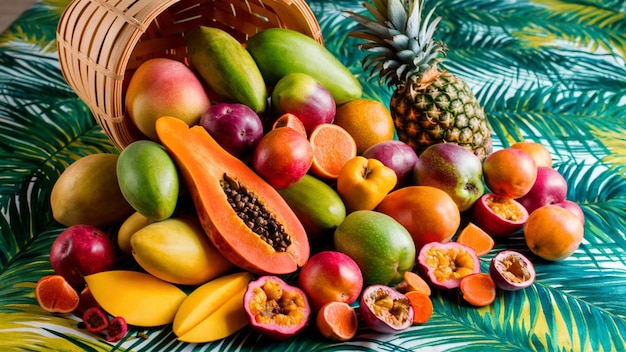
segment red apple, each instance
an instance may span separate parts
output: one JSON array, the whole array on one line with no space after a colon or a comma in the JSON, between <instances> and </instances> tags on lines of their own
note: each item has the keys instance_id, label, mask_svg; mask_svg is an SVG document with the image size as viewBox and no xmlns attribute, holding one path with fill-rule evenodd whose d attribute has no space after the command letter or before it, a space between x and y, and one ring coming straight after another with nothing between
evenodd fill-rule
<instances>
[{"instance_id":1,"label":"red apple","mask_svg":"<svg viewBox=\"0 0 626 352\"><path fill-rule=\"evenodd\" d=\"M584 226L585 221L585 217L584 213L578 203L567 199L563 201L555 204L572 212L580 219Z\"/></svg>"},{"instance_id":2,"label":"red apple","mask_svg":"<svg viewBox=\"0 0 626 352\"><path fill-rule=\"evenodd\" d=\"M367 158L371 158L379 160L386 166L392 169L396 174L398 180L396 188L409 184L412 180L413 176L413 169L418 159L418 157L415 150L402 141L396 140L390 140L377 143L364 151L362 155Z\"/></svg>"},{"instance_id":3,"label":"red apple","mask_svg":"<svg viewBox=\"0 0 626 352\"><path fill-rule=\"evenodd\" d=\"M270 131L263 136L255 148L252 160L253 169L266 180L269 184L278 189L285 188L297 182L308 172L313 160L313 149L307 138L296 130L291 128L278 128Z\"/></svg>"},{"instance_id":4,"label":"red apple","mask_svg":"<svg viewBox=\"0 0 626 352\"><path fill-rule=\"evenodd\" d=\"M62 276L73 286L81 286L85 284L83 276L113 269L115 262L115 247L108 235L99 229L89 225L73 225L64 230L54 241L51 247L50 256L50 261L53 268L56 273Z\"/></svg>"},{"instance_id":5,"label":"red apple","mask_svg":"<svg viewBox=\"0 0 626 352\"><path fill-rule=\"evenodd\" d=\"M263 135L263 124L260 118L256 112L246 105L238 103L219 103L211 106L202 116L200 120L200 125L204 127L221 146L233 155L238 157L252 151Z\"/></svg>"},{"instance_id":6,"label":"red apple","mask_svg":"<svg viewBox=\"0 0 626 352\"><path fill-rule=\"evenodd\" d=\"M537 167L537 177L533 185L528 193L522 197L516 200L525 207L529 214L540 207L550 204L560 203L566 199L568 185L564 177L556 170L550 167Z\"/></svg>"},{"instance_id":7,"label":"red apple","mask_svg":"<svg viewBox=\"0 0 626 352\"><path fill-rule=\"evenodd\" d=\"M319 310L325 303L333 301L345 302L351 304L357 300L363 287L363 278L362 273L357 263L349 255L336 251L324 251L313 254L301 269L298 280L298 286L305 292L314 311Z\"/></svg>"},{"instance_id":8,"label":"red apple","mask_svg":"<svg viewBox=\"0 0 626 352\"><path fill-rule=\"evenodd\" d=\"M272 92L271 99L272 109L274 116L279 116L287 113L291 113L299 118L305 126L306 132L310 135L314 128L321 123L332 123L336 112L336 103L331 93L314 78L304 73L289 73L278 81Z\"/></svg>"}]
</instances>

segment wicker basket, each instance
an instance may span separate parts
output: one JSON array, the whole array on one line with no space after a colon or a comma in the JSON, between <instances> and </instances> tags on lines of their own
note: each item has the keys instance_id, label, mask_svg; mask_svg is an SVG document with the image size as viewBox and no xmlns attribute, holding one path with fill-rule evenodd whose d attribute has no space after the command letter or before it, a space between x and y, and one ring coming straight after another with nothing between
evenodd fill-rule
<instances>
[{"instance_id":1,"label":"wicker basket","mask_svg":"<svg viewBox=\"0 0 626 352\"><path fill-rule=\"evenodd\" d=\"M57 31L58 54L62 72L69 85L88 106L107 135L120 150L134 141L145 138L125 114L124 97L129 78L137 67L146 60L157 57L168 57L187 63L184 34L201 25L220 28L228 32L243 43L250 36L264 29L276 27L293 29L308 35L323 44L320 27L315 17L304 0L87 0L74 0L66 9L61 17Z\"/></svg>"}]
</instances>

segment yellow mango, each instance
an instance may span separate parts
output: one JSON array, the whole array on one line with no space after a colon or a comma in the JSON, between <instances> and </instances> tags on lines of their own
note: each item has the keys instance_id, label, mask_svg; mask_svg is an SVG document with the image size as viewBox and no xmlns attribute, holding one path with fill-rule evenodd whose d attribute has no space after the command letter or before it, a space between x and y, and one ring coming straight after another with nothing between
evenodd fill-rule
<instances>
[{"instance_id":1,"label":"yellow mango","mask_svg":"<svg viewBox=\"0 0 626 352\"><path fill-rule=\"evenodd\" d=\"M178 309L187 296L183 291L173 284L166 282L146 273L124 270L112 270L85 276L85 280L96 301L111 315L124 317L128 324L144 327L153 327L168 324L173 321Z\"/></svg>"},{"instance_id":2,"label":"yellow mango","mask_svg":"<svg viewBox=\"0 0 626 352\"><path fill-rule=\"evenodd\" d=\"M150 220L142 214L138 212L134 212L123 222L118 231L117 238L117 242L120 249L125 253L130 255L132 253L130 239L133 234L150 223Z\"/></svg>"},{"instance_id":3,"label":"yellow mango","mask_svg":"<svg viewBox=\"0 0 626 352\"><path fill-rule=\"evenodd\" d=\"M247 325L248 321L243 306L243 298L248 284L253 278L252 274L245 272L232 273L210 281L196 288L183 302L177 312L173 322L173 330L180 341L199 343L213 341L227 337Z\"/></svg>"},{"instance_id":4,"label":"yellow mango","mask_svg":"<svg viewBox=\"0 0 626 352\"><path fill-rule=\"evenodd\" d=\"M131 237L130 241L133 255L138 264L145 270L156 277L175 284L192 285L199 285L224 274L233 268L233 264L228 261L216 248L209 239L199 222L198 217L188 217L172 218L150 224L135 232Z\"/></svg>"}]
</instances>

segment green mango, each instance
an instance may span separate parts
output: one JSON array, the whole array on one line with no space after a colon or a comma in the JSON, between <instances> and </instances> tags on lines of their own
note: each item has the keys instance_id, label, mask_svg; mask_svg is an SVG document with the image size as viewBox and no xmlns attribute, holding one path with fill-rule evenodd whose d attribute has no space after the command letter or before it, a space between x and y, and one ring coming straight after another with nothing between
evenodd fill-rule
<instances>
[{"instance_id":1,"label":"green mango","mask_svg":"<svg viewBox=\"0 0 626 352\"><path fill-rule=\"evenodd\" d=\"M170 217L176 208L179 191L179 179L175 163L163 146L155 142L146 140L132 142L120 154L117 162L116 169L118 176L118 183L124 197L133 208L151 221L160 221Z\"/></svg>"},{"instance_id":2,"label":"green mango","mask_svg":"<svg viewBox=\"0 0 626 352\"><path fill-rule=\"evenodd\" d=\"M363 274L363 286L366 287L370 285L377 284L392 286L402 281L405 272L412 270L415 264L417 252L413 239L407 229L392 217L383 213L372 210L357 210L347 215L345 219L336 229L333 236L334 249L348 255L357 263Z\"/></svg>"},{"instance_id":3,"label":"green mango","mask_svg":"<svg viewBox=\"0 0 626 352\"><path fill-rule=\"evenodd\" d=\"M294 212L304 227L309 237L312 242L321 241L332 236L335 229L346 217L346 209L342 200L336 191L323 181L307 173L303 178L291 186L277 190Z\"/></svg>"},{"instance_id":4,"label":"green mango","mask_svg":"<svg viewBox=\"0 0 626 352\"><path fill-rule=\"evenodd\" d=\"M186 43L190 63L197 71L211 89L219 96L229 101L243 104L248 106L257 113L262 113L267 107L268 92L263 78L255 61L241 43L228 33L220 29L202 26L189 32Z\"/></svg>"},{"instance_id":5,"label":"green mango","mask_svg":"<svg viewBox=\"0 0 626 352\"><path fill-rule=\"evenodd\" d=\"M290 73L298 72L308 74L314 78L332 94L335 101L338 105L362 97L362 87L360 83L348 68L344 65L327 49L323 45L306 35L293 30L282 28L271 28L257 33L249 38L246 43L246 47L252 56L261 72L268 86L273 86L283 77Z\"/></svg>"}]
</instances>

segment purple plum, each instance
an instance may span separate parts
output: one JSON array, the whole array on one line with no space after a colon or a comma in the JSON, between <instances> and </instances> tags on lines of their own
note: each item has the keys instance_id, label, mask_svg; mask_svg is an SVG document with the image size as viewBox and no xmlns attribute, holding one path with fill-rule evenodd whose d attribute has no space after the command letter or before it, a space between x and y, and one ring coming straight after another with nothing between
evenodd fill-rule
<instances>
[{"instance_id":1,"label":"purple plum","mask_svg":"<svg viewBox=\"0 0 626 352\"><path fill-rule=\"evenodd\" d=\"M204 127L215 140L226 150L234 156L239 157L253 151L256 145L263 136L263 124L258 114L246 105L239 103L217 103L208 108L202 116L199 124Z\"/></svg>"},{"instance_id":2,"label":"purple plum","mask_svg":"<svg viewBox=\"0 0 626 352\"><path fill-rule=\"evenodd\" d=\"M362 156L379 160L386 166L394 170L398 180L396 188L409 184L412 180L413 169L418 159L418 157L415 150L402 141L396 140L390 140L377 143L363 152Z\"/></svg>"}]
</instances>

